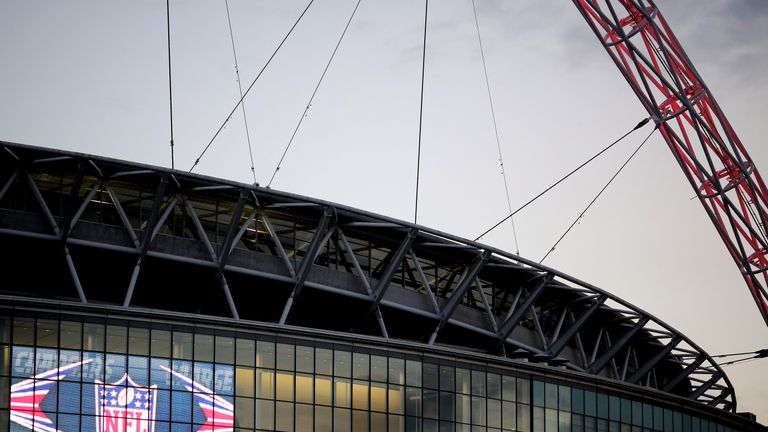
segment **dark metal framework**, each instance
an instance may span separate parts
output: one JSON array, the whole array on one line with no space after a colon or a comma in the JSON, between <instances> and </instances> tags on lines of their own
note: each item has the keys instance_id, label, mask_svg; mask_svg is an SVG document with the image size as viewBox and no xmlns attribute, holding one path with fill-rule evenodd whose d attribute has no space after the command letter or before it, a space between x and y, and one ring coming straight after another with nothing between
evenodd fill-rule
<instances>
[{"instance_id":1,"label":"dark metal framework","mask_svg":"<svg viewBox=\"0 0 768 432\"><path fill-rule=\"evenodd\" d=\"M646 387L695 400L713 407L736 411L736 398L730 381L711 357L678 331L644 311L588 283L510 253L413 224L322 201L228 181L93 156L0 142L0 244L2 248L0 298L22 297L51 299L70 304L102 304L117 310L160 310L169 313L192 313L235 320L269 322L419 342L426 346L442 346L539 363Z\"/></svg>"},{"instance_id":2,"label":"dark metal framework","mask_svg":"<svg viewBox=\"0 0 768 432\"><path fill-rule=\"evenodd\" d=\"M768 325L768 236L765 231L768 218L768 191L756 167L724 113L703 81L657 7L652 0L572 0L599 39L657 126L740 271L764 320Z\"/></svg>"}]
</instances>

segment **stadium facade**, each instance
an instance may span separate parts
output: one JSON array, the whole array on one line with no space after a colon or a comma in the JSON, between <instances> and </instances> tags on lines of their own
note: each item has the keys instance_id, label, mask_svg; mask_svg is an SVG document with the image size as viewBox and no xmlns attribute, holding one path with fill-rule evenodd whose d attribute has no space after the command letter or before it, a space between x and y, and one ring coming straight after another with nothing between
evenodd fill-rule
<instances>
[{"instance_id":1,"label":"stadium facade","mask_svg":"<svg viewBox=\"0 0 768 432\"><path fill-rule=\"evenodd\" d=\"M689 338L648 313L607 292L558 271L494 248L408 223L322 201L243 184L100 157L0 142L0 431L121 432L339 431L716 432L767 430L755 422L736 413L736 393L723 370Z\"/></svg>"}]
</instances>

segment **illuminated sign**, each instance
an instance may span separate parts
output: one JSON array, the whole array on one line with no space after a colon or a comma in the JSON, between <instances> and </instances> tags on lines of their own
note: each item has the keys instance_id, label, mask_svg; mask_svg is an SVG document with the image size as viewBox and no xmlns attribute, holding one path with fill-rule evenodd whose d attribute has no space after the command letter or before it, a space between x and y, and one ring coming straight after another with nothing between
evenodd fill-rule
<instances>
[{"instance_id":1,"label":"illuminated sign","mask_svg":"<svg viewBox=\"0 0 768 432\"><path fill-rule=\"evenodd\" d=\"M97 432L161 432L170 430L170 423L190 424L192 432L233 432L235 425L234 406L232 402L234 387L234 366L208 363L124 355L23 347L14 347L12 357L12 381L10 399L11 431L60 432L92 431Z\"/></svg>"}]
</instances>

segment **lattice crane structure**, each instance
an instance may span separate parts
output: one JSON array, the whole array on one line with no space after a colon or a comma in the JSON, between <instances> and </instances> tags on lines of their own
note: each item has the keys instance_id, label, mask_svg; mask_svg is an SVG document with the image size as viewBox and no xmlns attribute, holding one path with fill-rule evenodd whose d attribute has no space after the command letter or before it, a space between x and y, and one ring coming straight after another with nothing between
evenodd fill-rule
<instances>
[{"instance_id":1,"label":"lattice crane structure","mask_svg":"<svg viewBox=\"0 0 768 432\"><path fill-rule=\"evenodd\" d=\"M768 245L765 222L768 218L768 191L758 170L727 118L690 60L655 3L650 0L573 0L575 4L657 126L740 271L763 318L768 326Z\"/></svg>"}]
</instances>

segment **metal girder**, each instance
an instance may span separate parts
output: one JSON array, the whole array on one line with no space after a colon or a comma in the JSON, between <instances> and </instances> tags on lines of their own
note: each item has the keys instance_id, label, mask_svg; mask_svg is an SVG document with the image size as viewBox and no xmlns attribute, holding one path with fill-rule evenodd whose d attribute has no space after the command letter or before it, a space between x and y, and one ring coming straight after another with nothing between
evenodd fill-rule
<instances>
[{"instance_id":1,"label":"metal girder","mask_svg":"<svg viewBox=\"0 0 768 432\"><path fill-rule=\"evenodd\" d=\"M453 314L469 288L484 266L491 255L491 251L487 250L475 258L464 276L459 283L442 309L440 315L440 320L438 324L430 337L428 344L430 345L434 344L439 332L445 325Z\"/></svg>"},{"instance_id":2,"label":"metal girder","mask_svg":"<svg viewBox=\"0 0 768 432\"><path fill-rule=\"evenodd\" d=\"M697 399L707 391L718 381L722 378L722 374L719 370L712 375L710 379L703 383L695 390L689 394L688 398L693 400Z\"/></svg>"},{"instance_id":3,"label":"metal girder","mask_svg":"<svg viewBox=\"0 0 768 432\"><path fill-rule=\"evenodd\" d=\"M498 343L497 350L502 348L506 340L520 321L529 308L533 306L538 299L544 292L547 286L555 276L551 273L541 274L541 279L521 304L515 308L515 309L503 323L500 327L498 334Z\"/></svg>"},{"instance_id":4,"label":"metal girder","mask_svg":"<svg viewBox=\"0 0 768 432\"><path fill-rule=\"evenodd\" d=\"M698 368L706 359L703 355L698 355L695 360L684 369L678 374L666 383L661 389L662 391L667 392L671 391L673 389Z\"/></svg>"},{"instance_id":5,"label":"metal girder","mask_svg":"<svg viewBox=\"0 0 768 432\"><path fill-rule=\"evenodd\" d=\"M565 332L552 343L551 343L546 352L553 357L557 357L560 353L570 341L583 327L598 310L602 304L609 298L605 295L600 295L579 317L576 321L565 330Z\"/></svg>"},{"instance_id":6,"label":"metal girder","mask_svg":"<svg viewBox=\"0 0 768 432\"><path fill-rule=\"evenodd\" d=\"M672 351L682 340L679 336L673 338L670 342L650 358L631 375L626 381L630 383L635 384Z\"/></svg>"},{"instance_id":7,"label":"metal girder","mask_svg":"<svg viewBox=\"0 0 768 432\"><path fill-rule=\"evenodd\" d=\"M333 209L330 207L326 207L316 229L313 237L297 271L296 282L292 291L285 305L279 320L279 324L284 324L289 314L295 298L299 296L301 292L312 265L323 243L327 229L333 214Z\"/></svg>"},{"instance_id":8,"label":"metal girder","mask_svg":"<svg viewBox=\"0 0 768 432\"><path fill-rule=\"evenodd\" d=\"M153 203L141 243L140 254L134 267L125 295L122 306L127 308L130 304L144 258L145 258L150 244L156 233L156 226L158 226L158 213L163 202L168 182L169 174L161 175L154 197ZM168 206L169 209L175 205L175 199ZM160 217L160 225L165 217Z\"/></svg>"},{"instance_id":9,"label":"metal girder","mask_svg":"<svg viewBox=\"0 0 768 432\"><path fill-rule=\"evenodd\" d=\"M589 371L596 374L606 366L615 356L650 320L647 316L643 316L625 333L624 333L620 339L609 346L607 350L590 365Z\"/></svg>"},{"instance_id":10,"label":"metal girder","mask_svg":"<svg viewBox=\"0 0 768 432\"><path fill-rule=\"evenodd\" d=\"M9 178L5 183L1 189L0 187L0 200L3 200L2 199L15 181L19 171L14 171Z\"/></svg>"},{"instance_id":11,"label":"metal girder","mask_svg":"<svg viewBox=\"0 0 768 432\"><path fill-rule=\"evenodd\" d=\"M369 312L379 305L395 273L401 264L414 241L417 232L415 228L409 231L396 250L391 251L389 255L384 259L389 259L387 266L382 273L376 285L373 289L373 303Z\"/></svg>"},{"instance_id":12,"label":"metal girder","mask_svg":"<svg viewBox=\"0 0 768 432\"><path fill-rule=\"evenodd\" d=\"M729 254L741 273L750 293L764 320L768 325L768 241L764 228L768 223L768 190L755 164L722 110L655 4L634 0L615 1L629 14L620 20L613 7L614 0L602 0L611 12L611 16L606 16L597 0L573 0L574 4L592 29L631 88L655 122L665 141L723 242ZM632 27L628 34L625 27Z\"/></svg>"}]
</instances>

